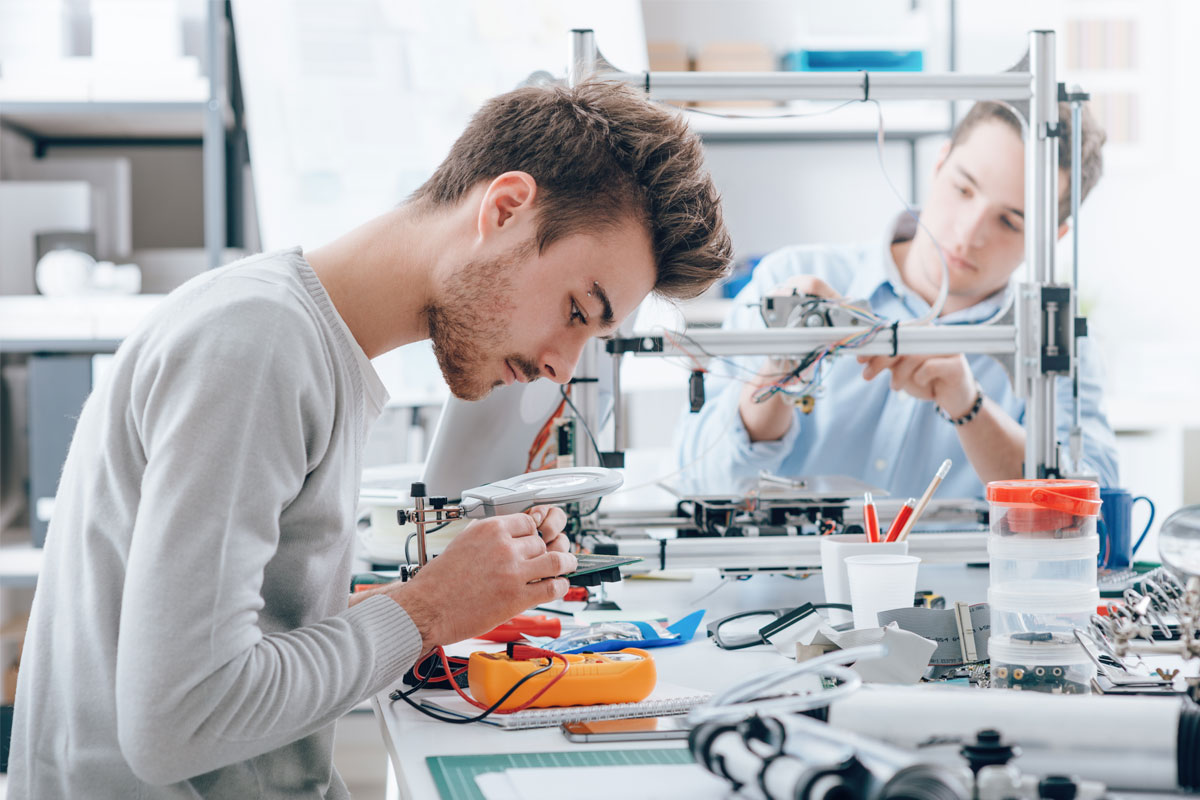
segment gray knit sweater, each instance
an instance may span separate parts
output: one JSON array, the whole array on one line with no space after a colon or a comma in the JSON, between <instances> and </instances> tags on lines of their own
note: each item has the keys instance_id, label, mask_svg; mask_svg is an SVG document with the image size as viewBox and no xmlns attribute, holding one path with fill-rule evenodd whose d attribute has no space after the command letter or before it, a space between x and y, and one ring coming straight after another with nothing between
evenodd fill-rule
<instances>
[{"instance_id":1,"label":"gray knit sweater","mask_svg":"<svg viewBox=\"0 0 1200 800\"><path fill-rule=\"evenodd\" d=\"M382 595L347 609L354 517L364 436L387 399L382 385L299 249L254 257L195 279L173 293L123 346L83 409L62 475L20 670L10 765L9 798L341 798L349 795L332 765L333 723L351 707L397 679L419 656L421 638L404 609Z\"/></svg>"}]
</instances>

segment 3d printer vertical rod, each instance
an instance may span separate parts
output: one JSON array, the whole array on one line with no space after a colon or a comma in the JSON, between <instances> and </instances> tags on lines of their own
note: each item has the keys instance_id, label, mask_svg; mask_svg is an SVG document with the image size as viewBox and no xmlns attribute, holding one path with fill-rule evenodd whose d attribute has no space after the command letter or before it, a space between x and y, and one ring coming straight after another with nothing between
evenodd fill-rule
<instances>
[{"instance_id":1,"label":"3d printer vertical rod","mask_svg":"<svg viewBox=\"0 0 1200 800\"><path fill-rule=\"evenodd\" d=\"M572 53L568 77L569 85L573 87L584 81L596 71L597 61L597 49L593 29L572 29L571 34L571 49Z\"/></svg>"},{"instance_id":2,"label":"3d printer vertical rod","mask_svg":"<svg viewBox=\"0 0 1200 800\"><path fill-rule=\"evenodd\" d=\"M1042 310L1042 287L1053 280L1057 217L1057 149L1058 97L1055 70L1055 35L1053 31L1036 30L1030 32L1030 67L1032 78L1032 94L1026 139L1025 219L1032 223L1026 228L1025 241L1028 280L1022 292L1018 319L1021 347L1019 352L1018 374L1022 376L1021 387L1027 398L1025 476L1033 478L1059 474L1057 439L1054 422L1053 386L1054 376L1043 373L1041 351L1045 322Z\"/></svg>"},{"instance_id":3,"label":"3d printer vertical rod","mask_svg":"<svg viewBox=\"0 0 1200 800\"><path fill-rule=\"evenodd\" d=\"M574 453L574 465L579 466L600 466L600 457L592 443L592 437L600 435L601 409L598 379L602 359L611 359L604 351L602 343L597 339L590 339L584 346L574 372L575 377L582 379L571 384L571 398L578 412L579 424L576 430Z\"/></svg>"},{"instance_id":4,"label":"3d printer vertical rod","mask_svg":"<svg viewBox=\"0 0 1200 800\"><path fill-rule=\"evenodd\" d=\"M1071 304L1071 314L1072 326L1079 315L1078 308L1079 282L1079 209L1081 200L1082 152L1082 101L1074 98L1071 103L1071 164L1070 187L1070 213L1072 232L1072 260L1073 270ZM1078 431L1081 427L1079 392L1078 353L1076 347L1073 351L1072 366L1073 417L1073 431ZM1072 464L1073 469L1079 469L1079 464ZM1074 92L1079 94L1079 88L1075 87Z\"/></svg>"},{"instance_id":5,"label":"3d printer vertical rod","mask_svg":"<svg viewBox=\"0 0 1200 800\"><path fill-rule=\"evenodd\" d=\"M613 452L622 453L625 449L625 427L622 410L620 372L622 361L622 354L615 354L611 357L612 367L612 399L613 405L612 410L613 432Z\"/></svg>"}]
</instances>

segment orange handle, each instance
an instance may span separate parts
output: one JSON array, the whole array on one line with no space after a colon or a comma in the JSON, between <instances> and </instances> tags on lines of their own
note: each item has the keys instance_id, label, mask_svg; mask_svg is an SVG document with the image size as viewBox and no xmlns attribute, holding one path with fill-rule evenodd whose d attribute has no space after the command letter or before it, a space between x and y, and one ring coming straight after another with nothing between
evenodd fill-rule
<instances>
[{"instance_id":1,"label":"orange handle","mask_svg":"<svg viewBox=\"0 0 1200 800\"><path fill-rule=\"evenodd\" d=\"M1101 500L1092 500L1074 497L1047 489L1039 488L1033 490L1031 494L1031 500L1036 504L1042 507L1078 516L1095 516L1099 514L1101 504Z\"/></svg>"}]
</instances>

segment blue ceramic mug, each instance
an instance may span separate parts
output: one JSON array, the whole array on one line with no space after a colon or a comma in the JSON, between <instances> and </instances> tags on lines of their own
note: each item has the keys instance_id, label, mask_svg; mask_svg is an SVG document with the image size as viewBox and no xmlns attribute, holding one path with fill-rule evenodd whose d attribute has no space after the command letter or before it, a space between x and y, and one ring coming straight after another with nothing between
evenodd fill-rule
<instances>
[{"instance_id":1,"label":"blue ceramic mug","mask_svg":"<svg viewBox=\"0 0 1200 800\"><path fill-rule=\"evenodd\" d=\"M1097 525L1101 540L1099 562L1100 568L1115 569L1129 568L1134 554L1143 542L1151 527L1155 514L1155 506L1149 498L1144 496L1133 497L1128 490L1117 488L1102 488L1100 494L1102 502L1101 515ZM1145 501L1149 507L1150 514L1145 526L1134 544L1132 534L1132 508L1137 501Z\"/></svg>"}]
</instances>

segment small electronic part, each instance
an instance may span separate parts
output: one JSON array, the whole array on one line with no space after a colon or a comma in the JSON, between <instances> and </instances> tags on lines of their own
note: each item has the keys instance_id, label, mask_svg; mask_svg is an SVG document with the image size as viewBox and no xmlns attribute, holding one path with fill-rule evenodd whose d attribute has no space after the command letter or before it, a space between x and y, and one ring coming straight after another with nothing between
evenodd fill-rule
<instances>
[{"instance_id":1,"label":"small electronic part","mask_svg":"<svg viewBox=\"0 0 1200 800\"><path fill-rule=\"evenodd\" d=\"M631 648L603 654L560 655L570 665L565 675L561 675L566 668L556 659L551 665L545 657L523 658L524 653L539 650L510 644L506 652L498 653L475 652L470 655L467 674L471 693L475 700L486 705L492 705L522 679L549 664L550 669L527 681L500 706L500 712L526 704L553 680L562 677L528 707L546 707L639 702L651 694L657 682L656 666L652 657L646 650Z\"/></svg>"},{"instance_id":2,"label":"small electronic part","mask_svg":"<svg viewBox=\"0 0 1200 800\"><path fill-rule=\"evenodd\" d=\"M595 586L601 583L621 581L620 567L643 561L640 557L589 554L576 554L577 564L576 570L566 575L571 585L584 587Z\"/></svg>"},{"instance_id":3,"label":"small electronic part","mask_svg":"<svg viewBox=\"0 0 1200 800\"><path fill-rule=\"evenodd\" d=\"M1076 665L1072 664L1060 665L1030 665L993 663L991 670L990 687L1047 692L1057 694L1086 694L1090 692L1090 676L1083 680L1073 679L1072 674Z\"/></svg>"},{"instance_id":4,"label":"small electronic part","mask_svg":"<svg viewBox=\"0 0 1200 800\"><path fill-rule=\"evenodd\" d=\"M810 394L806 394L795 399L794 403L799 410L806 415L811 414L815 408L816 401L814 396Z\"/></svg>"},{"instance_id":5,"label":"small electronic part","mask_svg":"<svg viewBox=\"0 0 1200 800\"><path fill-rule=\"evenodd\" d=\"M692 371L689 378L689 407L691 413L697 413L702 409L705 401L704 370L697 369Z\"/></svg>"},{"instance_id":6,"label":"small electronic part","mask_svg":"<svg viewBox=\"0 0 1200 800\"><path fill-rule=\"evenodd\" d=\"M769 295L761 299L759 304L762 317L767 327L848 327L872 325L874 316L866 300L831 299L794 290L791 295Z\"/></svg>"},{"instance_id":7,"label":"small electronic part","mask_svg":"<svg viewBox=\"0 0 1200 800\"><path fill-rule=\"evenodd\" d=\"M557 449L555 467L560 468L574 467L575 439L575 419L565 418L554 421Z\"/></svg>"},{"instance_id":8,"label":"small electronic part","mask_svg":"<svg viewBox=\"0 0 1200 800\"><path fill-rule=\"evenodd\" d=\"M944 596L928 590L919 590L915 593L914 602L914 607L933 609L944 609L946 604Z\"/></svg>"}]
</instances>

